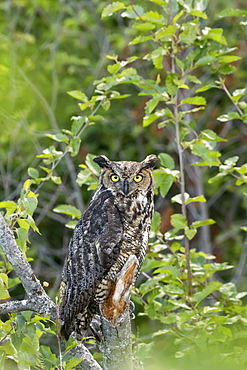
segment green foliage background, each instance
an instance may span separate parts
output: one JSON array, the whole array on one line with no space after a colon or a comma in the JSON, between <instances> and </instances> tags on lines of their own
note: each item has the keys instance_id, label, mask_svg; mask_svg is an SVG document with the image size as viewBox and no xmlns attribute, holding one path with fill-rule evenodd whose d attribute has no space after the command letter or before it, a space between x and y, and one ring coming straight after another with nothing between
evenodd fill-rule
<instances>
[{"instance_id":1,"label":"green foliage background","mask_svg":"<svg viewBox=\"0 0 247 370\"><path fill-rule=\"evenodd\" d=\"M135 341L135 352L144 362L147 369L172 367L178 369L219 366L244 368L246 364L246 308L244 304L246 285L245 263L247 255L246 241L246 114L246 10L241 0L235 10L231 1L156 1L114 2L112 6L106 1L32 1L18 0L1 2L0 25L2 58L0 65L1 94L0 123L2 132L0 138L1 177L0 200L9 202L0 205L7 210L6 217L15 230L19 245L29 258L39 279L49 283L48 294L55 299L59 287L61 271L71 231L65 224L72 227L84 209L96 185L97 168L93 166L92 155L104 154L115 160L142 160L148 153L160 154L160 168L154 172L157 186L156 211L152 231L151 248L143 268L143 272L132 300L136 302ZM12 356L19 369L25 368L23 361L39 368L52 368L59 366L54 338L56 329L26 314L12 315L2 328L2 341L10 330L12 337L2 351L2 363ZM2 299L8 298L7 287L12 298L23 298L23 292L3 257L1 265ZM193 293L189 287L186 243L181 240L181 234L185 234L192 250L190 254ZM186 195L179 196L182 171L178 143L183 154ZM25 359L17 357L16 348L27 354ZM65 357L66 369L76 366ZM186 200L187 214L180 211ZM52 341L54 354L46 348ZM156 273L151 279L147 277L154 268ZM33 357L38 350L40 354L39 362ZM8 367L14 370L14 362L10 361ZM212 264L208 255L216 256ZM235 267L230 270L226 262ZM176 132L176 122L181 128Z\"/></svg>"}]
</instances>

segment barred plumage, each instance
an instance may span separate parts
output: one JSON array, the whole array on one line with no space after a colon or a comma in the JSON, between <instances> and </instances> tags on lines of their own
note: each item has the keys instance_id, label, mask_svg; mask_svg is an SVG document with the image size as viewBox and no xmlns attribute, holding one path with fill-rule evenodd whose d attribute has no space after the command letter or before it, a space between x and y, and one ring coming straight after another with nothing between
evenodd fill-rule
<instances>
[{"instance_id":1,"label":"barred plumage","mask_svg":"<svg viewBox=\"0 0 247 370\"><path fill-rule=\"evenodd\" d=\"M98 188L87 208L77 225L69 245L68 252L63 271L61 290L62 300L60 307L60 316L63 322L62 334L67 338L73 333L78 337L82 336L89 326L92 319L97 311L106 312L103 306L110 294L112 288L121 270L130 256L135 255L138 261L138 265L134 272L133 281L136 277L145 257L148 241L148 236L153 210L153 190L154 184L152 174L152 170L158 160L156 156L151 155L141 162L118 162L110 161L106 156L98 156L93 160L102 168Z\"/></svg>"}]
</instances>

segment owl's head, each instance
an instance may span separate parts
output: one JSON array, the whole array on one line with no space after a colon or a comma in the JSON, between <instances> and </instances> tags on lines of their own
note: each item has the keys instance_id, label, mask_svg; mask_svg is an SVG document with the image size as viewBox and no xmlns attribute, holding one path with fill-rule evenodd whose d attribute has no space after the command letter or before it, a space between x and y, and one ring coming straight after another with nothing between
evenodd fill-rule
<instances>
[{"instance_id":1,"label":"owl's head","mask_svg":"<svg viewBox=\"0 0 247 370\"><path fill-rule=\"evenodd\" d=\"M120 194L128 197L136 193L142 192L143 196L149 189L152 189L154 185L152 174L152 170L158 161L158 158L154 155L150 155L145 158L142 162L122 161L115 162L110 160L104 155L99 156L94 158L94 162L96 162L101 168L101 174L99 184L104 186L106 189L110 189L115 194Z\"/></svg>"}]
</instances>

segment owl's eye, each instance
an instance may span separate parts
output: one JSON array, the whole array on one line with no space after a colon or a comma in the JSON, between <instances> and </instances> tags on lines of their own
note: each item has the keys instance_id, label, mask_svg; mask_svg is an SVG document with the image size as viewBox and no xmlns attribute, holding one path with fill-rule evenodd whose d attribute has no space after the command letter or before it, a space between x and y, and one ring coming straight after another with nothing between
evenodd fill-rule
<instances>
[{"instance_id":1,"label":"owl's eye","mask_svg":"<svg viewBox=\"0 0 247 370\"><path fill-rule=\"evenodd\" d=\"M113 182L117 182L121 179L120 178L118 175L114 174L113 173L110 177Z\"/></svg>"},{"instance_id":2,"label":"owl's eye","mask_svg":"<svg viewBox=\"0 0 247 370\"><path fill-rule=\"evenodd\" d=\"M137 182L137 183L142 181L143 177L141 174L137 174L139 175L134 176L134 181Z\"/></svg>"}]
</instances>

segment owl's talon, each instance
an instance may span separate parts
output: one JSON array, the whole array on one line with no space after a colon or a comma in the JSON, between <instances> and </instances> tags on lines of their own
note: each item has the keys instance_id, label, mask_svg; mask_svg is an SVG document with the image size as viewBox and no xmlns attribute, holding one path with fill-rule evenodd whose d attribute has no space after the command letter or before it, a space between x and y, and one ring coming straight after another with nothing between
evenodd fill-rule
<instances>
[{"instance_id":1,"label":"owl's talon","mask_svg":"<svg viewBox=\"0 0 247 370\"><path fill-rule=\"evenodd\" d=\"M101 341L103 336L100 317L99 315L96 315L93 319L90 325L90 329L92 333L93 336L95 337L96 341L100 342Z\"/></svg>"},{"instance_id":2,"label":"owl's talon","mask_svg":"<svg viewBox=\"0 0 247 370\"><path fill-rule=\"evenodd\" d=\"M131 309L129 310L133 312L135 310L135 306L134 302L130 300L129 309Z\"/></svg>"},{"instance_id":3,"label":"owl's talon","mask_svg":"<svg viewBox=\"0 0 247 370\"><path fill-rule=\"evenodd\" d=\"M129 310L130 320L134 320L135 319L135 315L134 311L135 309L135 305L133 301L130 301L129 306Z\"/></svg>"}]
</instances>

